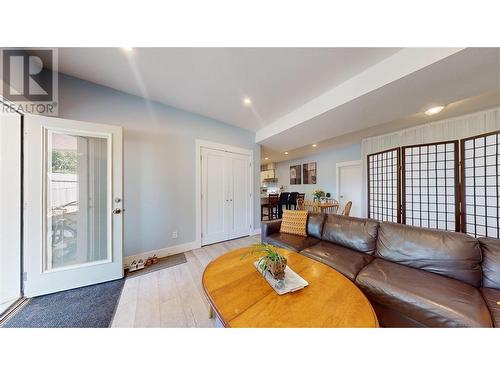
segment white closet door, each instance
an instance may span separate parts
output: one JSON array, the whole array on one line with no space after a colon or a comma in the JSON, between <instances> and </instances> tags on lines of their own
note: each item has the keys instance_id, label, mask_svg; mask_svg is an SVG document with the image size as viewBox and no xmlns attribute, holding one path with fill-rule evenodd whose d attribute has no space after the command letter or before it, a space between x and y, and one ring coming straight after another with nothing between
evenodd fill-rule
<instances>
[{"instance_id":1,"label":"white closet door","mask_svg":"<svg viewBox=\"0 0 500 375\"><path fill-rule=\"evenodd\" d=\"M226 153L221 151L203 148L201 153L202 157L202 245L205 245L226 240L229 238L229 198L227 173L228 169L228 159Z\"/></svg>"},{"instance_id":2,"label":"white closet door","mask_svg":"<svg viewBox=\"0 0 500 375\"><path fill-rule=\"evenodd\" d=\"M230 171L230 179L229 183L230 195L230 225L231 223L229 234L230 238L235 238L248 235L250 231L250 206L251 202L250 189L250 159L247 155L232 154L228 154Z\"/></svg>"}]
</instances>

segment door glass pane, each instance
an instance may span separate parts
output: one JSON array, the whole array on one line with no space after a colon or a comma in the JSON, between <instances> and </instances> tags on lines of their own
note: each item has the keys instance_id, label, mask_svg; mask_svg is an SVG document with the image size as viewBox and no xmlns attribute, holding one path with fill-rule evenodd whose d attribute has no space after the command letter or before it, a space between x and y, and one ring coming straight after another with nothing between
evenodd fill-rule
<instances>
[{"instance_id":1,"label":"door glass pane","mask_svg":"<svg viewBox=\"0 0 500 375\"><path fill-rule=\"evenodd\" d=\"M57 268L80 265L108 259L108 199L107 195L108 179L107 140L103 138L73 135L53 132L49 132L47 142L47 223L46 270Z\"/></svg>"}]
</instances>

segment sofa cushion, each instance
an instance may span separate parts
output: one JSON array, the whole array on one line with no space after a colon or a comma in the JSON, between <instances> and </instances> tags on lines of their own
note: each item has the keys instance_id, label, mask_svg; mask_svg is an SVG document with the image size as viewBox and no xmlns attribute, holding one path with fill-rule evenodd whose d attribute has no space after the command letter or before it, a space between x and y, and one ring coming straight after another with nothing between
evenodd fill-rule
<instances>
[{"instance_id":1,"label":"sofa cushion","mask_svg":"<svg viewBox=\"0 0 500 375\"><path fill-rule=\"evenodd\" d=\"M492 238L478 238L483 254L483 261L482 265L483 275L483 286L489 288L495 288L500 289L500 240Z\"/></svg>"},{"instance_id":2,"label":"sofa cushion","mask_svg":"<svg viewBox=\"0 0 500 375\"><path fill-rule=\"evenodd\" d=\"M284 210L280 230L280 232L290 234L297 235L305 237L307 236L307 227L308 211L302 210Z\"/></svg>"},{"instance_id":3,"label":"sofa cushion","mask_svg":"<svg viewBox=\"0 0 500 375\"><path fill-rule=\"evenodd\" d=\"M369 219L364 219L333 214L328 214L323 229L322 236L322 240L328 241L348 248L369 254L373 254L375 250L376 244L378 227L379 223L377 221Z\"/></svg>"},{"instance_id":4,"label":"sofa cushion","mask_svg":"<svg viewBox=\"0 0 500 375\"><path fill-rule=\"evenodd\" d=\"M490 314L479 290L466 283L443 276L379 259L375 259L360 271L356 279L356 283L371 301L396 311L427 327L492 327Z\"/></svg>"},{"instance_id":5,"label":"sofa cushion","mask_svg":"<svg viewBox=\"0 0 500 375\"><path fill-rule=\"evenodd\" d=\"M318 239L311 237L305 237L291 234L281 233L275 233L268 236L264 239L264 242L278 247L296 251L299 251L316 244L320 241Z\"/></svg>"},{"instance_id":6,"label":"sofa cushion","mask_svg":"<svg viewBox=\"0 0 500 375\"><path fill-rule=\"evenodd\" d=\"M405 315L386 306L381 305L372 301L370 301L373 308L377 316L378 321L380 327L407 328L426 328L422 323L416 321Z\"/></svg>"},{"instance_id":7,"label":"sofa cushion","mask_svg":"<svg viewBox=\"0 0 500 375\"><path fill-rule=\"evenodd\" d=\"M367 254L349 249L338 245L323 241L302 251L301 254L321 262L328 265L341 273L345 276L354 281L357 275L362 268L372 261L373 257Z\"/></svg>"},{"instance_id":8,"label":"sofa cushion","mask_svg":"<svg viewBox=\"0 0 500 375\"><path fill-rule=\"evenodd\" d=\"M326 218L326 214L322 213L309 213L307 225L307 232L308 236L314 237L320 239L321 239L321 236L325 219Z\"/></svg>"},{"instance_id":9,"label":"sofa cushion","mask_svg":"<svg viewBox=\"0 0 500 375\"><path fill-rule=\"evenodd\" d=\"M413 268L417 268L463 281L477 287L481 284L482 273L480 264L482 258L479 243L474 237L461 233L421 228L393 223L384 222L379 225L377 248L375 256Z\"/></svg>"},{"instance_id":10,"label":"sofa cushion","mask_svg":"<svg viewBox=\"0 0 500 375\"><path fill-rule=\"evenodd\" d=\"M488 306L494 326L500 328L500 290L491 288L481 288L481 292Z\"/></svg>"}]
</instances>

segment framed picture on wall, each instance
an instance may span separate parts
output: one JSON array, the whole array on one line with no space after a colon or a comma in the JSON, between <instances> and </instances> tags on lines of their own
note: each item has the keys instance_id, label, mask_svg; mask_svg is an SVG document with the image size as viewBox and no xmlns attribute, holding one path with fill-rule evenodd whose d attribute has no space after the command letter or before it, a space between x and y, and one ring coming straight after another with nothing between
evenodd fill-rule
<instances>
[{"instance_id":1,"label":"framed picture on wall","mask_svg":"<svg viewBox=\"0 0 500 375\"><path fill-rule=\"evenodd\" d=\"M291 166L290 169L290 185L302 184L301 183L301 166L299 165L295 165L297 166Z\"/></svg>"},{"instance_id":2,"label":"framed picture on wall","mask_svg":"<svg viewBox=\"0 0 500 375\"><path fill-rule=\"evenodd\" d=\"M316 168L317 163L315 162L309 162L311 163L307 163L303 164L303 183L306 184L316 184L317 180L317 166Z\"/></svg>"}]
</instances>

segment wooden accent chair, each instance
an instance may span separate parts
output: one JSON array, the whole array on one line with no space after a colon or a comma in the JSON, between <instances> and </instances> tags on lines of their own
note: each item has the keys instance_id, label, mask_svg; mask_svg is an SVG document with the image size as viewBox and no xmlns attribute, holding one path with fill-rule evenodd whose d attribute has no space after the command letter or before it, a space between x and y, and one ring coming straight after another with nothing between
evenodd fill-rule
<instances>
[{"instance_id":1,"label":"wooden accent chair","mask_svg":"<svg viewBox=\"0 0 500 375\"><path fill-rule=\"evenodd\" d=\"M349 216L351 209L352 205L352 201L348 201L345 206L342 213L343 216Z\"/></svg>"},{"instance_id":2,"label":"wooden accent chair","mask_svg":"<svg viewBox=\"0 0 500 375\"><path fill-rule=\"evenodd\" d=\"M262 204L261 205L261 221L263 221L265 216L269 220L277 219L278 217L278 209L279 195L277 194L269 194L268 199L268 203ZM267 213L264 212L265 207L267 209Z\"/></svg>"}]
</instances>

